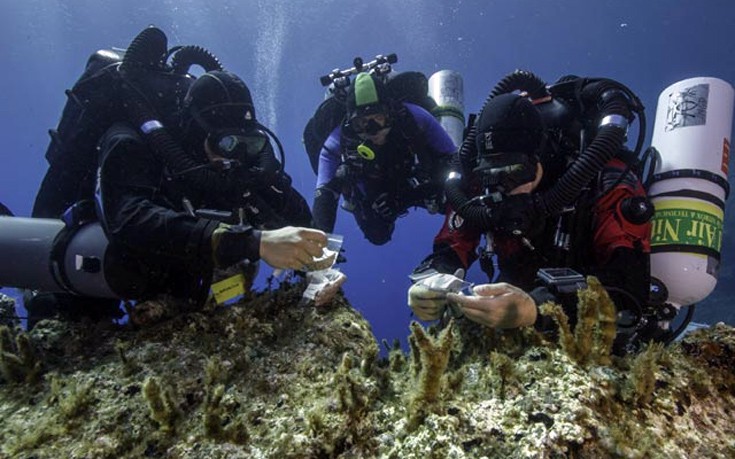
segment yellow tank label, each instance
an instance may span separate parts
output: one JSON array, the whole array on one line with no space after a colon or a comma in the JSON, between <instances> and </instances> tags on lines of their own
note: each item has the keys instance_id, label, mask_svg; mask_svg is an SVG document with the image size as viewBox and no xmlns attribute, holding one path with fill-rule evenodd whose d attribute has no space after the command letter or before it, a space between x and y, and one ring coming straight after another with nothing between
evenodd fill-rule
<instances>
[{"instance_id":1,"label":"yellow tank label","mask_svg":"<svg viewBox=\"0 0 735 459\"><path fill-rule=\"evenodd\" d=\"M717 206L704 202L691 200L675 199L670 200L660 199L654 202L656 211L652 221L652 229L651 240L652 246L675 245L687 245L705 247L720 252L721 248L724 212Z\"/></svg>"},{"instance_id":2,"label":"yellow tank label","mask_svg":"<svg viewBox=\"0 0 735 459\"><path fill-rule=\"evenodd\" d=\"M212 284L211 289L217 304L222 304L236 297L245 293L244 284L245 286L245 279L243 274L238 274Z\"/></svg>"}]
</instances>

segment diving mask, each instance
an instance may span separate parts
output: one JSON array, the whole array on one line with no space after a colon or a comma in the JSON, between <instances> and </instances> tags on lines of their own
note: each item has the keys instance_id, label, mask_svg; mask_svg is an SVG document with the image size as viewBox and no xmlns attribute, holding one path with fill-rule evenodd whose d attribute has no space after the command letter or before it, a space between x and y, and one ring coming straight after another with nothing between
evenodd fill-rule
<instances>
[{"instance_id":1,"label":"diving mask","mask_svg":"<svg viewBox=\"0 0 735 459\"><path fill-rule=\"evenodd\" d=\"M508 193L519 186L532 181L536 178L537 169L535 156L517 152L513 152L503 153L495 152L480 155L477 167L473 168L473 172L481 177L483 187L504 193Z\"/></svg>"},{"instance_id":2,"label":"diving mask","mask_svg":"<svg viewBox=\"0 0 735 459\"><path fill-rule=\"evenodd\" d=\"M207 138L207 142L209 146L215 154L224 158L239 161L246 165L252 165L257 159L258 155L264 148L268 141L268 137L262 131L255 129L247 131L240 129L228 129L210 133Z\"/></svg>"},{"instance_id":3,"label":"diving mask","mask_svg":"<svg viewBox=\"0 0 735 459\"><path fill-rule=\"evenodd\" d=\"M379 113L376 113L355 118L350 122L353 131L358 134L365 134L369 136L375 135L385 128L389 127L387 114Z\"/></svg>"}]
</instances>

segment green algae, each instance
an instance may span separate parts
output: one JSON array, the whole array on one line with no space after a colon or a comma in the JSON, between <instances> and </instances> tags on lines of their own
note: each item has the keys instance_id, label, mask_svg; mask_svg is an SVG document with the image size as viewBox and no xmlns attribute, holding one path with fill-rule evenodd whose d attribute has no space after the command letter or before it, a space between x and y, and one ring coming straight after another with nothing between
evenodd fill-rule
<instances>
[{"instance_id":1,"label":"green algae","mask_svg":"<svg viewBox=\"0 0 735 459\"><path fill-rule=\"evenodd\" d=\"M171 434L175 433L176 421L181 417L181 413L176 402L175 388L170 384L167 384L157 377L151 376L146 378L143 384L143 395L148 405L151 419L156 422L163 432Z\"/></svg>"},{"instance_id":2,"label":"green algae","mask_svg":"<svg viewBox=\"0 0 735 459\"><path fill-rule=\"evenodd\" d=\"M229 308L186 314L144 330L46 321L26 336L42 369L37 383L0 383L0 457L77 458L171 457L176 458L342 458L645 457L732 457L735 453L735 329L723 324L703 329L666 348L651 345L636 356L609 358L610 334L609 314L594 286L587 296L586 325L556 342L548 342L531 329L496 332L460 320L442 330L412 325L411 352L405 355L396 344L388 346L388 359L379 359L377 344L366 321L340 296L327 308L297 306L304 285L285 283L276 290L255 295ZM6 340L12 355L21 355L14 332ZM591 340L581 344L574 333Z\"/></svg>"},{"instance_id":3,"label":"green algae","mask_svg":"<svg viewBox=\"0 0 735 459\"><path fill-rule=\"evenodd\" d=\"M610 357L616 333L616 310L614 304L597 278L588 275L587 280L588 288L578 292L578 311L577 324L572 333L568 318L560 305L552 303L543 304L540 309L542 314L549 315L556 321L559 329L559 343L566 354L580 365L608 365L612 362Z\"/></svg>"},{"instance_id":4,"label":"green algae","mask_svg":"<svg viewBox=\"0 0 735 459\"><path fill-rule=\"evenodd\" d=\"M34 384L38 382L42 369L42 363L37 357L29 336L24 332L15 329L15 333L8 326L0 325L0 372L5 382L14 383Z\"/></svg>"}]
</instances>

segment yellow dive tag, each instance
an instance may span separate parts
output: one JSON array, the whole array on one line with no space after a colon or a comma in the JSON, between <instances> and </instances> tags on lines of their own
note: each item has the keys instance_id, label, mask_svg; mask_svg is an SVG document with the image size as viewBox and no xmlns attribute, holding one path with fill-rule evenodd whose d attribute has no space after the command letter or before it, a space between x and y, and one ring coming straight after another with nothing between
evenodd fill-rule
<instances>
[{"instance_id":1,"label":"yellow dive tag","mask_svg":"<svg viewBox=\"0 0 735 459\"><path fill-rule=\"evenodd\" d=\"M358 155L364 159L369 160L373 160L375 157L375 152L368 146L364 144L360 144L359 146L358 144L357 151Z\"/></svg>"},{"instance_id":2,"label":"yellow dive tag","mask_svg":"<svg viewBox=\"0 0 735 459\"><path fill-rule=\"evenodd\" d=\"M211 285L211 290L217 304L222 304L236 297L245 293L245 278L243 274L237 274L215 283Z\"/></svg>"}]
</instances>

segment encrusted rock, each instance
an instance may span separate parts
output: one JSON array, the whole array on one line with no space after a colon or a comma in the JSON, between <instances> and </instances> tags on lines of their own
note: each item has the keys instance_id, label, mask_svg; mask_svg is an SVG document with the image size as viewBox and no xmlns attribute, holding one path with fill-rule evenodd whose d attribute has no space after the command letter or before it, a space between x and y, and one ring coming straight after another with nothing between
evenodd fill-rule
<instances>
[{"instance_id":1,"label":"encrusted rock","mask_svg":"<svg viewBox=\"0 0 735 459\"><path fill-rule=\"evenodd\" d=\"M40 384L0 383L0 457L75 458L95 457L258 458L394 458L683 457L735 457L735 361L735 329L723 324L697 331L669 348L651 347L634 356L609 361L593 347L583 360L578 348L572 356L562 346L536 338L532 330L500 334L457 323L453 333L429 329L413 349L426 355L404 356L393 345L389 359L378 360L377 344L365 319L340 297L327 309L297 306L304 286L297 283L256 295L231 307L186 314L143 330L47 321L26 336L45 372ZM426 353L436 347L442 351L435 356L440 365L430 365ZM427 368L442 384L427 385ZM432 405L415 417L417 402ZM7 347L18 357L17 343ZM430 389L429 397L414 395Z\"/></svg>"}]
</instances>

